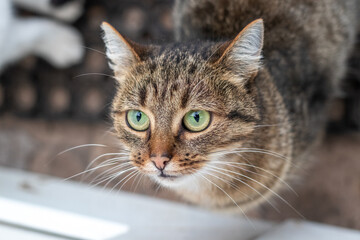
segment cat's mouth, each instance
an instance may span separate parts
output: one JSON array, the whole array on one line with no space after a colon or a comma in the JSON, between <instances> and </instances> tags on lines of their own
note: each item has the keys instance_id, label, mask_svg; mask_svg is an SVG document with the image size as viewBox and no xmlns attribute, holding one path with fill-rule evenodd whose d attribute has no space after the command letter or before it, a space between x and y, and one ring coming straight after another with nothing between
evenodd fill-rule
<instances>
[{"instance_id":1,"label":"cat's mouth","mask_svg":"<svg viewBox=\"0 0 360 240\"><path fill-rule=\"evenodd\" d=\"M178 175L166 173L163 171L161 171L161 172L155 175L155 180L162 184L164 186L173 187L177 186L183 182L184 176L185 175Z\"/></svg>"},{"instance_id":2,"label":"cat's mouth","mask_svg":"<svg viewBox=\"0 0 360 240\"><path fill-rule=\"evenodd\" d=\"M175 179L180 177L178 176L166 174L162 172L157 176L160 178Z\"/></svg>"}]
</instances>

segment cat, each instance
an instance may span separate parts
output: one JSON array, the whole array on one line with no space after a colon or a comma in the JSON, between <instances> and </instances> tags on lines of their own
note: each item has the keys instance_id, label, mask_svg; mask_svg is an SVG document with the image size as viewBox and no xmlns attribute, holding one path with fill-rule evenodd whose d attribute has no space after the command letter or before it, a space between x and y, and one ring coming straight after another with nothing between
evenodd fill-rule
<instances>
[{"instance_id":1,"label":"cat","mask_svg":"<svg viewBox=\"0 0 360 240\"><path fill-rule=\"evenodd\" d=\"M311 151L322 139L328 110L346 70L346 62L354 46L359 22L359 1L353 0L338 1L334 0L271 0L178 0L175 4L174 13L176 42L162 45L141 45L123 37L108 23L102 23L107 56L118 85L112 108L112 117L118 138L125 148L124 152L127 156L122 173L139 172L148 176L161 185L174 191L189 202L214 209L238 209L242 211L258 205L273 196L281 198L277 192L288 185L285 181L307 163Z\"/></svg>"},{"instance_id":2,"label":"cat","mask_svg":"<svg viewBox=\"0 0 360 240\"><path fill-rule=\"evenodd\" d=\"M14 5L40 13L51 15L63 21L73 21L77 19L82 12L82 1L79 0L58 6L53 6L50 0L0 0L0 49L1 53L0 60L0 73L6 66L15 62L28 54L33 54L46 60L56 67L63 68L79 63L84 55L84 49L82 45L82 38L79 32L74 28L61 24L56 21L40 17L17 17L14 13L13 9Z\"/></svg>"}]
</instances>

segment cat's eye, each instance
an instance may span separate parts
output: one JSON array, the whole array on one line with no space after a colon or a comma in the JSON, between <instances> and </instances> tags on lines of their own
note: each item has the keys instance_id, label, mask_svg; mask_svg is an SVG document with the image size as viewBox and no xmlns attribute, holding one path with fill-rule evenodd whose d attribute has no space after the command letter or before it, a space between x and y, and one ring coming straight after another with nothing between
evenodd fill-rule
<instances>
[{"instance_id":1,"label":"cat's eye","mask_svg":"<svg viewBox=\"0 0 360 240\"><path fill-rule=\"evenodd\" d=\"M129 126L133 129L137 131L144 131L148 129L150 124L150 121L147 115L143 112L139 110L129 110L127 113L127 121Z\"/></svg>"},{"instance_id":2,"label":"cat's eye","mask_svg":"<svg viewBox=\"0 0 360 240\"><path fill-rule=\"evenodd\" d=\"M210 122L210 113L206 111L202 110L193 110L186 113L183 119L183 123L185 127L189 130L193 132L199 132L205 130L208 126Z\"/></svg>"}]
</instances>

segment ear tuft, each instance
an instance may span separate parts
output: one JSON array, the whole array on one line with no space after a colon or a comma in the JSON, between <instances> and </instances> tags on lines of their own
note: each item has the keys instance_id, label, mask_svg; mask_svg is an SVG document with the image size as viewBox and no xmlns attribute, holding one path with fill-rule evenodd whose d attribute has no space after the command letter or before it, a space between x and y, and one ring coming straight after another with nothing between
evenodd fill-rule
<instances>
[{"instance_id":1,"label":"ear tuft","mask_svg":"<svg viewBox=\"0 0 360 240\"><path fill-rule=\"evenodd\" d=\"M264 31L263 19L257 19L248 25L230 42L225 43L221 57L215 62L218 63L225 61L229 64L233 66L235 71L240 73L243 75L251 75L257 72L260 67L261 53L263 45Z\"/></svg>"},{"instance_id":2,"label":"ear tuft","mask_svg":"<svg viewBox=\"0 0 360 240\"><path fill-rule=\"evenodd\" d=\"M103 38L106 48L106 54L109 60L109 64L116 74L120 71L123 71L128 68L133 64L140 60L140 58L128 41L113 27L106 22L101 23L101 27L104 33Z\"/></svg>"},{"instance_id":3,"label":"ear tuft","mask_svg":"<svg viewBox=\"0 0 360 240\"><path fill-rule=\"evenodd\" d=\"M258 19L249 24L247 27L242 30L234 40L235 42L233 48L233 56L236 58L247 58L252 61L260 60L261 56L261 51L263 46L263 42L264 28L262 19Z\"/></svg>"}]
</instances>

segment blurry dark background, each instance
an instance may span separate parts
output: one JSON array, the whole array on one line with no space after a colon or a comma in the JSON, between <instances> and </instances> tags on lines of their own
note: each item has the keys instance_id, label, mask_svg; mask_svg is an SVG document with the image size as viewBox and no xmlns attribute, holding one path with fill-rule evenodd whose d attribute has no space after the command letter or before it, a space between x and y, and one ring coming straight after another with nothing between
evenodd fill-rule
<instances>
[{"instance_id":1,"label":"blurry dark background","mask_svg":"<svg viewBox=\"0 0 360 240\"><path fill-rule=\"evenodd\" d=\"M133 0L111 1L87 0L84 6L84 14L73 25L82 33L86 53L82 63L78 65L65 70L58 70L43 60L30 55L18 63L8 66L7 70L1 75L0 89L0 112L23 117L33 117L47 119L78 119L84 121L97 121L106 118L110 102L114 93L114 83L113 79L101 74L111 74L107 66L106 58L103 54L104 46L101 37L100 25L102 21L108 21L125 36L142 43L153 42L163 42L172 40L172 23L171 14L172 0ZM33 13L20 9L21 14L28 16Z\"/></svg>"},{"instance_id":2,"label":"blurry dark background","mask_svg":"<svg viewBox=\"0 0 360 240\"><path fill-rule=\"evenodd\" d=\"M173 40L172 27L172 0L87 0L84 5L84 13L73 25L81 32L86 50L82 63L65 69L56 69L45 61L34 56L28 56L7 67L0 76L0 166L13 167L65 178L83 171L91 160L104 153L117 151L117 142L112 133L110 120L108 116L109 106L115 90L114 80L108 76L112 74L108 67L104 54L104 46L101 38L100 23L106 20L123 34L133 40L144 43L159 43ZM360 134L350 131L339 131L327 135L324 142L314 155L314 165L305 170L303 177L295 178L292 185L298 193L299 197L283 191L282 196L309 220L360 229ZM266 204L259 208L250 212L250 216L274 220L282 220L289 217L300 218L297 214L283 203L273 198L281 212L278 213ZM135 179L124 186L124 190L161 197L177 201L182 201L170 192L141 179L141 187L134 187L140 179ZM339 120L344 114L344 98L335 104L332 119ZM56 155L63 150L80 145L94 143L107 145L107 148L97 147L79 148L58 156ZM30 16L35 14L19 8L19 15ZM86 182L102 173L99 169ZM111 187L115 185L115 181L107 186ZM110 158L104 156L103 161ZM73 179L80 180L80 176Z\"/></svg>"}]
</instances>

